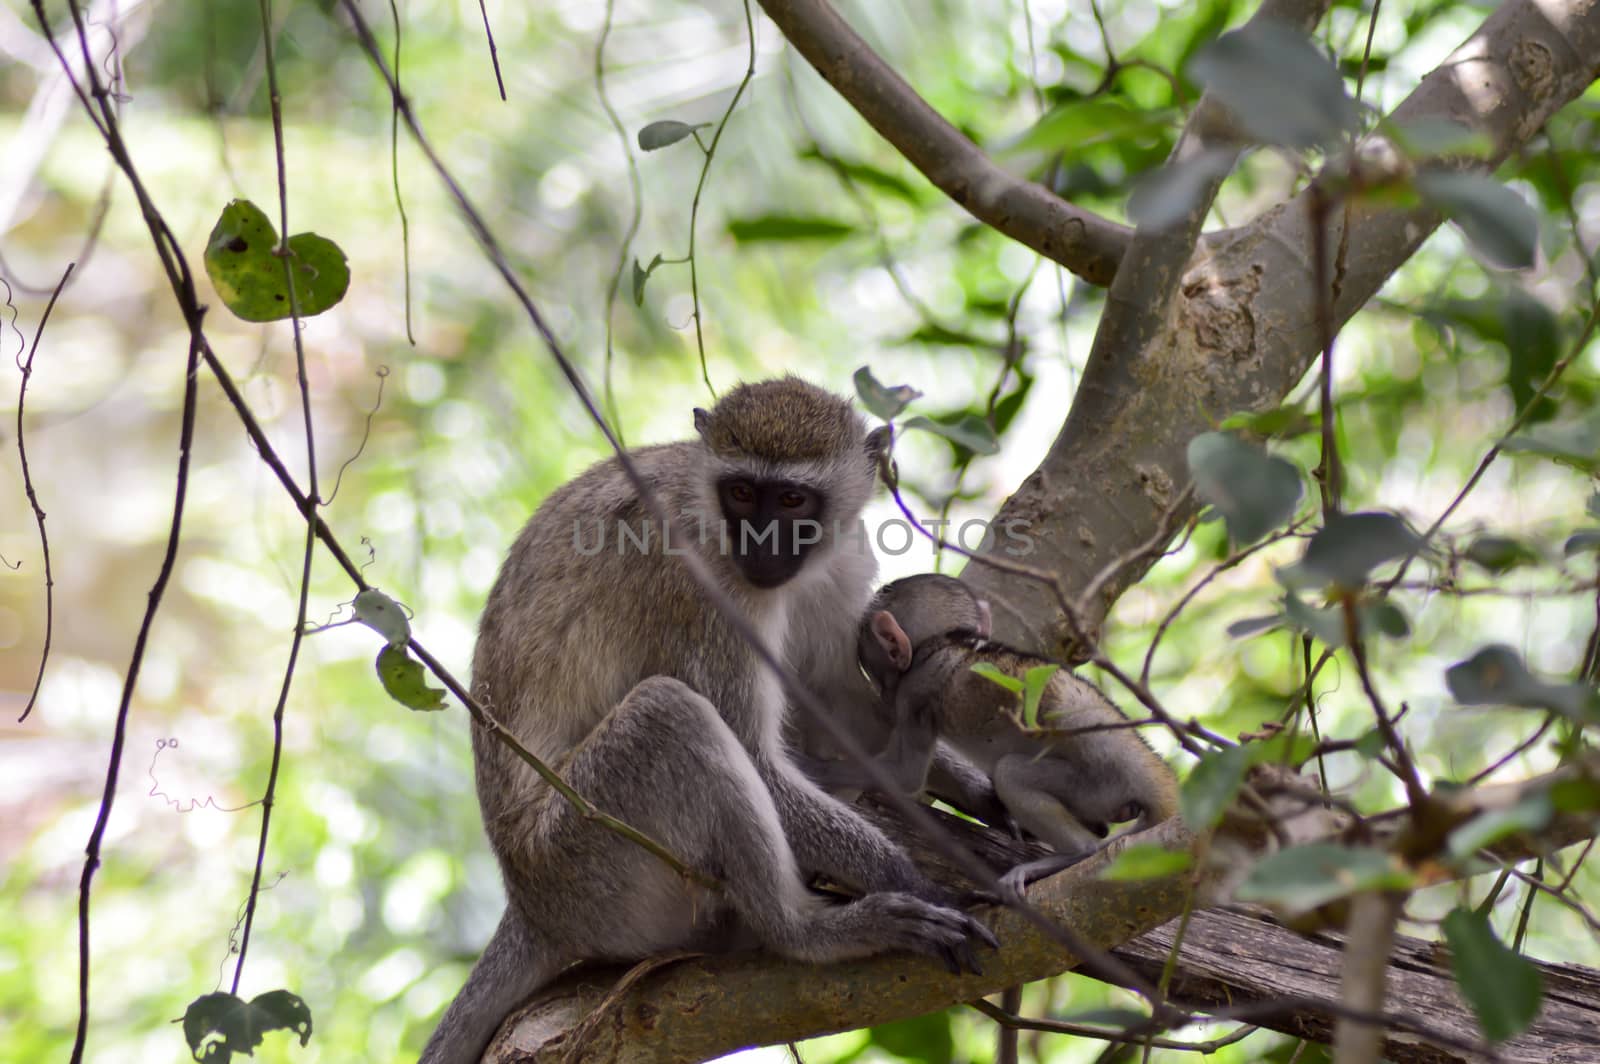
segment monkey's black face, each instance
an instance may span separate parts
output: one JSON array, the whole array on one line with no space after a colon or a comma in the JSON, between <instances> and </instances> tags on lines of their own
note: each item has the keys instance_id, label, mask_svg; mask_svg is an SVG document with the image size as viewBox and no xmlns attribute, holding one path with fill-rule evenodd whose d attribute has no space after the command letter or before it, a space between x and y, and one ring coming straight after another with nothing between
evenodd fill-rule
<instances>
[{"instance_id":1,"label":"monkey's black face","mask_svg":"<svg viewBox=\"0 0 1600 1064\"><path fill-rule=\"evenodd\" d=\"M725 524L727 549L744 578L755 587L767 589L782 585L798 573L811 549L823 540L825 500L821 493L804 484L782 480L757 480L744 477L728 477L717 482L718 498Z\"/></svg>"}]
</instances>

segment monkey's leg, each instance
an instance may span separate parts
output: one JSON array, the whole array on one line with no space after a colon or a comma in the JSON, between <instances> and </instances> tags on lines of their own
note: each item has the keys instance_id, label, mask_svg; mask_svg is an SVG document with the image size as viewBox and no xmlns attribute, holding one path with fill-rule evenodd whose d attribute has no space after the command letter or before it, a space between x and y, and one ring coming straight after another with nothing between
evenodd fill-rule
<instances>
[{"instance_id":1,"label":"monkey's leg","mask_svg":"<svg viewBox=\"0 0 1600 1064\"><path fill-rule=\"evenodd\" d=\"M1071 767L1060 759L1029 754L1012 754L998 760L995 767L994 783L997 794L1020 826L1059 852L1014 867L1000 878L1003 891L1013 899L1020 899L1028 883L1075 864L1093 854L1100 844L1101 835L1076 818L1055 794L1072 781L1062 778L1071 774Z\"/></svg>"},{"instance_id":2,"label":"monkey's leg","mask_svg":"<svg viewBox=\"0 0 1600 1064\"><path fill-rule=\"evenodd\" d=\"M654 676L640 683L582 744L571 761L568 777L575 787L597 805L656 838L683 859L721 879L720 899L763 944L786 956L813 961L842 960L899 948L944 957L970 937L993 937L964 913L925 901L905 890L874 893L847 905L832 904L807 890L774 798L752 758L710 702L677 680ZM563 804L551 807L564 824L551 838L565 854L573 848L606 853L584 878L591 892L598 881L609 891L630 891L647 905L599 903L585 922L603 925L663 919L662 888L671 885L682 897L685 889L675 873L644 851L590 823ZM876 839L910 869L905 886L922 882L921 874L880 832L813 788L786 764L786 773L819 798L819 809L838 809L861 835ZM685 943L668 941L661 927L649 952ZM687 932L687 911L676 913ZM632 920L617 920L618 913L634 913Z\"/></svg>"},{"instance_id":3,"label":"monkey's leg","mask_svg":"<svg viewBox=\"0 0 1600 1064\"><path fill-rule=\"evenodd\" d=\"M998 794L989 776L946 743L941 740L935 748L927 779L927 790L936 797L993 827L1019 837L1019 827Z\"/></svg>"}]
</instances>

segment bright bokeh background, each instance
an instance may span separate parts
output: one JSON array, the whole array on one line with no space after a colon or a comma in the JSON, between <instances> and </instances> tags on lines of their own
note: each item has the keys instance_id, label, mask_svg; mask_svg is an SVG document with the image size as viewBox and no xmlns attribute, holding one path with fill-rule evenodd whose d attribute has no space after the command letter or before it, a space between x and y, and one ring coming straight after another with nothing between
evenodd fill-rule
<instances>
[{"instance_id":1,"label":"bright bokeh background","mask_svg":"<svg viewBox=\"0 0 1600 1064\"><path fill-rule=\"evenodd\" d=\"M63 1056L76 1015L75 891L101 790L119 689L170 521L185 335L125 182L115 178L104 226L86 262L81 250L108 172L107 152L74 105L57 122L37 95L55 69L24 3L2 0L0 138L0 247L16 313L0 315L0 500L0 899L0 1062ZM398 150L410 239L410 344L400 223L391 185L389 109L378 79L323 3L275 5L292 225L339 241L355 277L345 302L304 329L324 497L344 478L324 514L374 583L413 608L419 638L464 678L478 610L516 527L548 491L606 453L605 447L411 143ZM875 138L758 18L757 72L719 147L701 207L697 260L709 374L717 386L789 370L845 392L858 365L924 391L917 413L978 411L1000 380L1004 451L958 472L951 447L910 433L898 456L922 512L987 517L1041 458L1070 402L1102 298L947 204ZM117 803L95 887L92 1061L178 1061L185 1003L230 981L229 944L253 866L275 700L292 625L304 529L205 372L183 545L134 698ZM499 916L499 879L477 823L464 711L414 715L386 699L373 676L374 634L346 625L307 640L290 699L263 894L241 992L291 987L312 1005L317 1031L306 1049L274 1034L256 1055L264 1061L389 1060L414 1055ZM1536 151L1513 177L1546 220L1542 263L1523 276L1485 269L1454 230L1442 230L1341 339L1339 382L1351 501L1431 522L1514 411L1519 382L1538 381L1578 313L1586 284L1559 189L1566 187L1588 248L1599 236L1593 92L1552 126L1565 176ZM406 2L403 78L420 117L599 395L606 379L605 295L632 208L623 149L599 106L592 64L606 6L594 1L489 5L510 103L499 102L476 3ZM1588 560L1561 561L1561 541L1584 522L1587 477L1536 458L1495 465L1446 531L1465 540L1482 528L1526 538L1547 564L1502 578L1494 594L1402 596L1414 633L1374 652L1429 777L1460 780L1513 746L1537 719L1453 706L1441 670L1486 642L1512 643L1542 672L1571 675L1594 619ZM228 199L245 196L278 213L255 3L122 4L123 123L136 163L196 271L210 226ZM871 2L839 5L937 108L992 149L1017 138L1048 104L1093 91L1106 67L1101 32L1083 5ZM1163 638L1151 675L1166 704L1229 735L1283 715L1297 680L1295 643L1284 633L1230 642L1226 625L1272 608L1272 570L1297 554L1285 543L1211 584ZM607 55L609 92L630 136L653 119L717 120L746 66L744 23L738 5L619 0ZM652 275L639 308L624 285L613 311L615 408L630 445L685 436L691 407L703 403L687 268L667 265ZM249 326L221 309L201 276L209 336L302 483L306 459L288 326ZM1480 6L1385 4L1365 100L1387 109L1479 23ZM1172 69L1248 5L1129 2L1102 5L1116 51ZM54 645L38 708L18 724L43 643L43 570L16 451L17 353L34 335L48 289L72 259L81 263L44 336L26 396L27 453L49 532L55 583ZM1058 184L1083 205L1120 215L1132 176L1159 163L1182 119L1176 110L1156 129L1075 143ZM808 1044L805 1060L988 1058L993 1028L971 1012ZM1117 605L1107 646L1136 668L1165 612L1227 549L1209 523ZM687 141L640 158L642 224L629 257L682 256L701 154ZM1281 197L1296 178L1281 157L1254 156L1219 204L1219 221L1237 223ZM1548 902L1535 907L1527 947L1542 959L1596 961L1595 939L1575 914ZM1355 738L1371 725L1353 674L1335 666L1321 685L1324 731ZM1130 997L1069 976L1030 990L1029 1011L1066 1015ZM728 223L781 214L842 222L837 239L735 239ZM1133 67L1107 97L1129 112L1173 107L1166 77ZM1330 779L1372 809L1398 800L1390 780L1334 757ZM312 619L338 618L352 592L333 564L317 558ZM1356 64L1365 16L1337 5L1322 39ZM1600 380L1592 351L1568 371L1559 413L1581 411ZM1294 1042L1264 1032L1213 1060L1285 1060ZM1027 1038L1038 1060L1091 1061L1099 1044ZM1423 894L1411 933L1487 883ZM936 561L923 544L882 560L886 576L926 570ZM1008 306L1014 305L1021 371L1003 375ZM1544 743L1505 771L1512 779L1555 763ZM815 142L858 169L848 188L816 157ZM1277 448L1307 469L1317 455L1309 435ZM1494 919L1506 932L1520 894L1507 891ZM366 16L388 35L387 9L370 4ZM1574 893L1600 894L1586 870Z\"/></svg>"}]
</instances>

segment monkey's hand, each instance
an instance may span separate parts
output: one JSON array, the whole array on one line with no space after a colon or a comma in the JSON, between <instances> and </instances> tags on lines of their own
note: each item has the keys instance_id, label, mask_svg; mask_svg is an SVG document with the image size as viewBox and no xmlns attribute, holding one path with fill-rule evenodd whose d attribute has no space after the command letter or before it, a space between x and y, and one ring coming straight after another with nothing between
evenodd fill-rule
<instances>
[{"instance_id":1,"label":"monkey's hand","mask_svg":"<svg viewBox=\"0 0 1600 1064\"><path fill-rule=\"evenodd\" d=\"M867 895L850 905L873 930L885 948L900 949L938 957L954 975L966 971L982 974L974 946L975 941L992 948L999 948L998 940L988 928L976 919L956 909L933 904L910 894L895 892L882 892Z\"/></svg>"}]
</instances>

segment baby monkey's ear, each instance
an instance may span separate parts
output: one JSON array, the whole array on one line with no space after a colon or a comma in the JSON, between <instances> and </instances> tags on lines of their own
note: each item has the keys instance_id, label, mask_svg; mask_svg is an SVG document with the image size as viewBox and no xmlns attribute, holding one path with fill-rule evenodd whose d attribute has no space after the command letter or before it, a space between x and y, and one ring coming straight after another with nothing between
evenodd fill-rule
<instances>
[{"instance_id":1,"label":"baby monkey's ear","mask_svg":"<svg viewBox=\"0 0 1600 1064\"><path fill-rule=\"evenodd\" d=\"M871 633L887 658L897 671L905 673L911 666L913 652L908 636L890 611L878 611L871 617Z\"/></svg>"}]
</instances>

